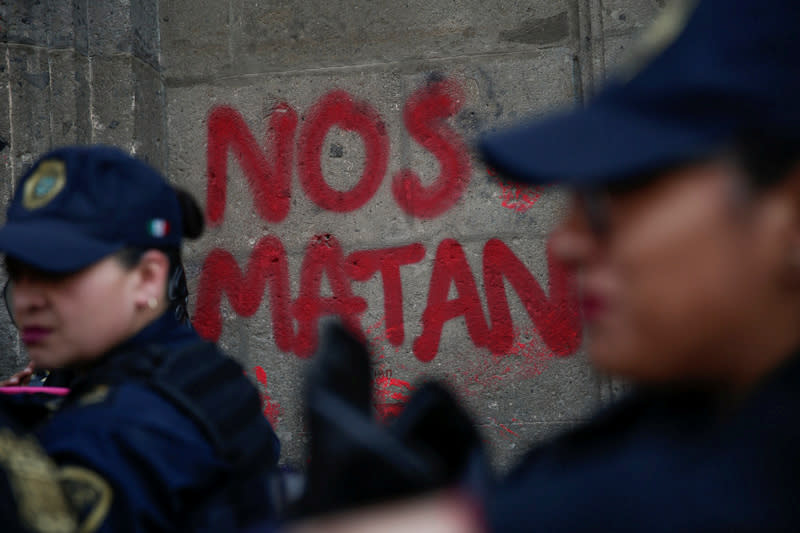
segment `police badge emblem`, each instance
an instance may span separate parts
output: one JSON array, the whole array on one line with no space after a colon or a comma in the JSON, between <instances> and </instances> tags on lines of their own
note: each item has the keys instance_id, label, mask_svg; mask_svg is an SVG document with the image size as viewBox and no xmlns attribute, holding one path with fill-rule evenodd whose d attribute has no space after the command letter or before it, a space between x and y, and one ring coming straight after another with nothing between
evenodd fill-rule
<instances>
[{"instance_id":1,"label":"police badge emblem","mask_svg":"<svg viewBox=\"0 0 800 533\"><path fill-rule=\"evenodd\" d=\"M23 206L27 209L31 210L39 208L50 202L63 188L66 182L66 175L65 162L58 160L50 159L41 162L34 171L24 185L23 198Z\"/></svg>"},{"instance_id":2,"label":"police badge emblem","mask_svg":"<svg viewBox=\"0 0 800 533\"><path fill-rule=\"evenodd\" d=\"M626 61L620 66L619 73L623 78L629 80L639 73L645 65L649 64L654 58L676 40L683 31L690 17L697 5L698 0L672 0L664 9L651 25L641 34L629 53Z\"/></svg>"}]
</instances>

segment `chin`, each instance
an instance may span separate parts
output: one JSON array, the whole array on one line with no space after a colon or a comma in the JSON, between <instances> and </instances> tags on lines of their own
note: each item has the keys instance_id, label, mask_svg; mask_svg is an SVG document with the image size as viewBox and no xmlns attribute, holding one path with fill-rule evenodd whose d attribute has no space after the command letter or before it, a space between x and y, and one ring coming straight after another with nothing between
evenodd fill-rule
<instances>
[{"instance_id":1,"label":"chin","mask_svg":"<svg viewBox=\"0 0 800 533\"><path fill-rule=\"evenodd\" d=\"M37 368L54 369L66 366L65 358L59 354L40 348L35 347L27 349L28 356Z\"/></svg>"},{"instance_id":2,"label":"chin","mask_svg":"<svg viewBox=\"0 0 800 533\"><path fill-rule=\"evenodd\" d=\"M590 340L587 346L590 361L596 370L604 374L625 379L634 380L648 380L646 368L643 368L645 362L640 353L636 354L613 343L609 343Z\"/></svg>"},{"instance_id":3,"label":"chin","mask_svg":"<svg viewBox=\"0 0 800 533\"><path fill-rule=\"evenodd\" d=\"M588 351L590 360L595 368L601 373L633 382L642 384L659 385L675 384L686 380L688 374L668 364L659 364L663 359L658 359L658 354L651 351L638 351L634 353L618 350L619 351L600 349L596 350L590 347Z\"/></svg>"},{"instance_id":4,"label":"chin","mask_svg":"<svg viewBox=\"0 0 800 533\"><path fill-rule=\"evenodd\" d=\"M593 348L589 348L589 358L594 368L601 373L621 377L627 377L624 366L620 364L619 357L614 357L602 350L596 350Z\"/></svg>"}]
</instances>

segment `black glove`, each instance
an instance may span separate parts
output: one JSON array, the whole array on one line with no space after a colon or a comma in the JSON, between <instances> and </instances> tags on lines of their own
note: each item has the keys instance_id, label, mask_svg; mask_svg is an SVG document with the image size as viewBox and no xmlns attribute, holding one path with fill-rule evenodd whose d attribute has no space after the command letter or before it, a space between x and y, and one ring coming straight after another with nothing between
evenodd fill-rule
<instances>
[{"instance_id":1,"label":"black glove","mask_svg":"<svg viewBox=\"0 0 800 533\"><path fill-rule=\"evenodd\" d=\"M423 384L411 397L402 414L385 426L372 417L372 377L369 354L364 344L338 324L332 323L325 327L320 345L308 375L306 389L306 418L310 433L309 466L305 491L300 501L290 508L289 518L299 518L404 497L465 482L477 487L488 485L489 472L481 439L470 418L441 384L434 382Z\"/></svg>"}]
</instances>

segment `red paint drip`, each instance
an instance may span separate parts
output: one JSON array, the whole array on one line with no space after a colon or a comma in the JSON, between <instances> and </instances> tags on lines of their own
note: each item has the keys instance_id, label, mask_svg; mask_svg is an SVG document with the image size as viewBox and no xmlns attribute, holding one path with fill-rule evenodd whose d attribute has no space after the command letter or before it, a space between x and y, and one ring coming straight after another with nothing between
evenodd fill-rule
<instances>
[{"instance_id":1,"label":"red paint drip","mask_svg":"<svg viewBox=\"0 0 800 533\"><path fill-rule=\"evenodd\" d=\"M489 417L493 425L497 430L500 437L506 440L510 439L514 437L519 437L519 435L504 424L497 421L494 417Z\"/></svg>"},{"instance_id":2,"label":"red paint drip","mask_svg":"<svg viewBox=\"0 0 800 533\"><path fill-rule=\"evenodd\" d=\"M525 185L507 182L499 178L498 174L491 168L487 168L487 172L497 183L501 189L501 194L502 206L511 210L521 213L525 212L532 208L539 199L543 191L543 187Z\"/></svg>"},{"instance_id":3,"label":"red paint drip","mask_svg":"<svg viewBox=\"0 0 800 533\"><path fill-rule=\"evenodd\" d=\"M501 423L499 425L502 429L511 434L517 437L519 437L519 435L517 433L510 429L505 425Z\"/></svg>"},{"instance_id":4,"label":"red paint drip","mask_svg":"<svg viewBox=\"0 0 800 533\"><path fill-rule=\"evenodd\" d=\"M396 417L401 413L414 389L409 382L393 378L391 369L387 369L383 361L386 357L383 346L383 342L389 339L390 333L387 329L384 333L380 333L381 326L385 323L387 319L382 319L368 327L366 331L371 352L374 360L373 375L373 404L377 417L383 421ZM395 351L400 350L395 347Z\"/></svg>"},{"instance_id":5,"label":"red paint drip","mask_svg":"<svg viewBox=\"0 0 800 533\"><path fill-rule=\"evenodd\" d=\"M374 380L373 401L378 417L384 420L399 415L415 389L409 382L394 378L384 377L379 377Z\"/></svg>"},{"instance_id":6,"label":"red paint drip","mask_svg":"<svg viewBox=\"0 0 800 533\"><path fill-rule=\"evenodd\" d=\"M514 339L526 338L531 340L524 341L516 340L506 354L496 355L484 351L471 358L464 359L457 373L450 375L447 380L451 387L457 391L460 396L467 397L490 394L501 390L510 384L530 380L545 371L550 360L556 356L539 338L535 329L530 327L524 330L515 329Z\"/></svg>"},{"instance_id":7,"label":"red paint drip","mask_svg":"<svg viewBox=\"0 0 800 533\"><path fill-rule=\"evenodd\" d=\"M521 213L528 211L537 202L541 195L541 189L537 187L523 186L517 186L501 184L502 190L501 194L502 206Z\"/></svg>"},{"instance_id":8,"label":"red paint drip","mask_svg":"<svg viewBox=\"0 0 800 533\"><path fill-rule=\"evenodd\" d=\"M283 408L277 402L273 402L267 391L267 375L264 369L260 366L253 367L257 382L261 384L264 390L259 392L261 399L264 416L268 419L273 428L277 427L280 418L283 414Z\"/></svg>"}]
</instances>

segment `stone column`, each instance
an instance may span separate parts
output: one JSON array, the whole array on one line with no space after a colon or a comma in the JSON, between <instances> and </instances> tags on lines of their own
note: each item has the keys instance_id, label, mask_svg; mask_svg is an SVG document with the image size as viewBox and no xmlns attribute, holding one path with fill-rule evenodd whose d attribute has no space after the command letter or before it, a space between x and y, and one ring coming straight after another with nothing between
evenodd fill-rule
<instances>
[{"instance_id":1,"label":"stone column","mask_svg":"<svg viewBox=\"0 0 800 533\"><path fill-rule=\"evenodd\" d=\"M103 143L116 145L147 160L156 167L164 170L167 161L164 104L164 83L159 63L160 39L157 0L0 0L0 191L1 219L18 180L32 162L42 153L54 147L67 144ZM0 376L4 376L24 365L26 359L19 346L15 331L5 313L0 311L0 340L5 351L0 357Z\"/></svg>"}]
</instances>

